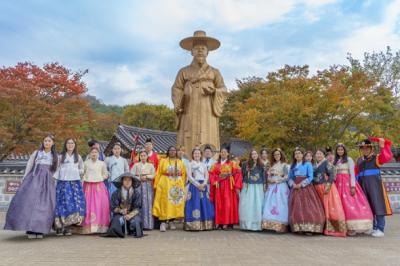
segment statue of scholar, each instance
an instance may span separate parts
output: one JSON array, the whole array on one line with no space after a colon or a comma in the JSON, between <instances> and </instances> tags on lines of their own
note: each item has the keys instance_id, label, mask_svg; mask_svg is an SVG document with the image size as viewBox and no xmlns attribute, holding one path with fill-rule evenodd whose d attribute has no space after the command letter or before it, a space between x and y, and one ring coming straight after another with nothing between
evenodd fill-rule
<instances>
[{"instance_id":1,"label":"statue of scholar","mask_svg":"<svg viewBox=\"0 0 400 266\"><path fill-rule=\"evenodd\" d=\"M207 36L204 31L196 31L192 37L185 38L180 42L180 46L184 49L190 51L193 57L191 64L179 70L175 82L172 87L172 99L176 115L176 124L178 132L177 141L177 145L184 146L190 155L193 148L208 144L218 150L220 149L219 118L222 114L224 102L226 98L227 90L219 70L208 65L206 60L209 51L217 50L221 44L217 39Z\"/></svg>"}]
</instances>

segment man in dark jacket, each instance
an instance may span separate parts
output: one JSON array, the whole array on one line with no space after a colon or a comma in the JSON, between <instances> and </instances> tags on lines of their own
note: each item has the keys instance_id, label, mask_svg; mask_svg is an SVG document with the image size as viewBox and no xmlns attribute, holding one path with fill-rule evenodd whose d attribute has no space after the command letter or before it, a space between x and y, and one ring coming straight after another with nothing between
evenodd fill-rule
<instances>
[{"instance_id":1,"label":"man in dark jacket","mask_svg":"<svg viewBox=\"0 0 400 266\"><path fill-rule=\"evenodd\" d=\"M113 216L107 235L113 237L125 237L125 235L130 235L138 238L143 236L143 227L140 213L142 198L139 187L141 182L130 173L126 172L118 177L113 183L118 189L112 194L111 201L111 209Z\"/></svg>"}]
</instances>

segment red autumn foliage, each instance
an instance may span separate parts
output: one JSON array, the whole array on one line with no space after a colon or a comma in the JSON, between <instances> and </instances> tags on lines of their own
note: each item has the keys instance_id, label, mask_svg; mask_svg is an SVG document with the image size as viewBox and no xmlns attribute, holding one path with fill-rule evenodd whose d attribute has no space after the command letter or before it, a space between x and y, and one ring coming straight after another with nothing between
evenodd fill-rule
<instances>
[{"instance_id":1,"label":"red autumn foliage","mask_svg":"<svg viewBox=\"0 0 400 266\"><path fill-rule=\"evenodd\" d=\"M43 137L49 133L54 134L59 141L67 137L79 138L88 132L88 113L90 109L88 102L81 97L86 93L86 86L81 79L86 72L73 72L58 63L52 63L39 67L26 61L13 67L6 67L0 68L0 161L6 157L12 152L29 152L36 147Z\"/></svg>"}]
</instances>

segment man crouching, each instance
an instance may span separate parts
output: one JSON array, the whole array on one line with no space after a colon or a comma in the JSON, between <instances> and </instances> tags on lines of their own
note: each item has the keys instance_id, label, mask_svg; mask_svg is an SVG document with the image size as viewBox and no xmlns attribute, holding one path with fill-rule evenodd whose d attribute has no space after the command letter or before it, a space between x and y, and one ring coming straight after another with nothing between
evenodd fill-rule
<instances>
[{"instance_id":1,"label":"man crouching","mask_svg":"<svg viewBox=\"0 0 400 266\"><path fill-rule=\"evenodd\" d=\"M119 176L113 183L118 189L112 194L111 201L111 206L112 216L111 224L107 233L107 236L116 237L124 237L128 235L138 238L143 236L143 227L140 215L142 197L139 189L137 189L140 185L140 181L130 173L127 172Z\"/></svg>"}]
</instances>

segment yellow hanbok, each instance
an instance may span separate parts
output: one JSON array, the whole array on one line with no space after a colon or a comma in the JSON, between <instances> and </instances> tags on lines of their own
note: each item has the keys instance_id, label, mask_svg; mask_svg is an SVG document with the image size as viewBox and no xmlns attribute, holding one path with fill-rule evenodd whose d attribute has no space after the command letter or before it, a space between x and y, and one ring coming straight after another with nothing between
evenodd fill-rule
<instances>
[{"instance_id":1,"label":"yellow hanbok","mask_svg":"<svg viewBox=\"0 0 400 266\"><path fill-rule=\"evenodd\" d=\"M165 158L161 160L154 180L155 194L155 198L153 206L153 215L161 221L183 218L184 217L185 195L186 171L184 163L178 159Z\"/></svg>"}]
</instances>

